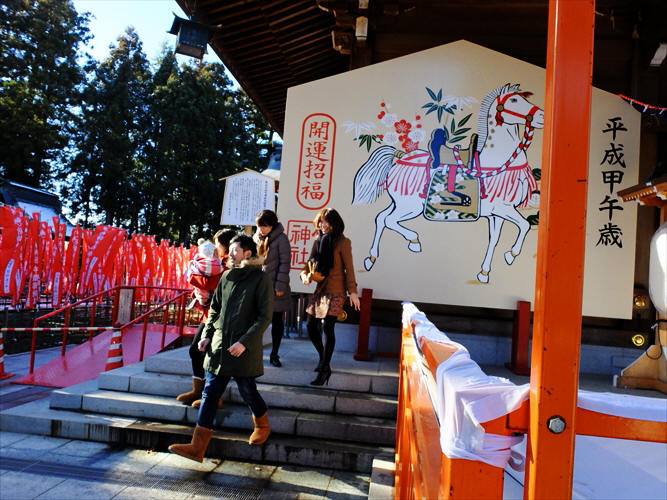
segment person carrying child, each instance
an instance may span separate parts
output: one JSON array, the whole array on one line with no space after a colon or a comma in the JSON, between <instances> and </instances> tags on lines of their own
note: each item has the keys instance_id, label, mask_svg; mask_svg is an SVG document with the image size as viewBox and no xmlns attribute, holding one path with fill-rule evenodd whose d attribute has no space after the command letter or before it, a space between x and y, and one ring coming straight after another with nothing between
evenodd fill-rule
<instances>
[{"instance_id":1,"label":"person carrying child","mask_svg":"<svg viewBox=\"0 0 667 500\"><path fill-rule=\"evenodd\" d=\"M222 274L223 268L220 260L216 255L216 248L212 242L201 238L198 241L198 251L193 260L190 261L189 266L186 272L186 277L189 281L191 276L196 275L206 278L210 278ZM193 285L193 301L187 306L187 310L196 307L202 311L208 308L213 294L211 290L195 285Z\"/></svg>"},{"instance_id":2,"label":"person carrying child","mask_svg":"<svg viewBox=\"0 0 667 500\"><path fill-rule=\"evenodd\" d=\"M189 351L192 367L192 390L178 395L176 399L185 404L199 409L204 386L205 371L203 367L204 353L199 351L198 346L208 315L211 297L202 309L202 316L199 327L192 341ZM215 290L223 272L227 269L229 245L231 241L238 233L230 228L217 231L213 238L217 258L221 267L219 274L215 274L208 277L202 274L196 273L191 274L188 281L193 288L205 291L211 294ZM221 406L220 400L217 406Z\"/></svg>"}]
</instances>

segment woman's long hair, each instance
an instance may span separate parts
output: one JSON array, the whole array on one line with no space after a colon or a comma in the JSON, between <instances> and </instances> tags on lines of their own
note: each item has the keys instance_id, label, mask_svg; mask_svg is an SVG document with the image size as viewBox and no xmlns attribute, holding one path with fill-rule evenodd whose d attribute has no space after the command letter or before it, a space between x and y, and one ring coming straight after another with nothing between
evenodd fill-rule
<instances>
[{"instance_id":1,"label":"woman's long hair","mask_svg":"<svg viewBox=\"0 0 667 500\"><path fill-rule=\"evenodd\" d=\"M271 230L277 226L278 220L276 213L272 210L264 209L259 212L256 217L255 220L257 226L267 226L271 228ZM259 240L257 249L259 257L267 257L269 249L269 234L263 236L259 236Z\"/></svg>"},{"instance_id":2,"label":"woman's long hair","mask_svg":"<svg viewBox=\"0 0 667 500\"><path fill-rule=\"evenodd\" d=\"M276 214L274 211L265 209L260 211L257 215L255 221L257 226L268 226L274 228L278 223L278 219Z\"/></svg>"},{"instance_id":3,"label":"woman's long hair","mask_svg":"<svg viewBox=\"0 0 667 500\"><path fill-rule=\"evenodd\" d=\"M342 235L344 230L344 223L339 213L334 209L322 209L316 216L313 222L319 230L319 223L323 221L327 222L330 227L330 231L326 234L320 232L317 249L315 270L319 272L324 276L327 276L330 270L333 265L335 245Z\"/></svg>"},{"instance_id":4,"label":"woman's long hair","mask_svg":"<svg viewBox=\"0 0 667 500\"><path fill-rule=\"evenodd\" d=\"M318 212L312 223L319 229L319 223L323 220L329 224L331 228L330 233L334 242L343 234L345 226L343 219L335 209L329 208L324 208Z\"/></svg>"}]
</instances>

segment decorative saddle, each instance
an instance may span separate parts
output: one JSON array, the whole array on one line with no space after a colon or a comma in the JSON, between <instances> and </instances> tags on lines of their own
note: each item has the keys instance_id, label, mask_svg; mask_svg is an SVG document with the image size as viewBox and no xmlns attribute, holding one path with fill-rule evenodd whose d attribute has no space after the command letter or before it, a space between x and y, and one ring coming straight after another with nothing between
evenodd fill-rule
<instances>
[{"instance_id":1,"label":"decorative saddle","mask_svg":"<svg viewBox=\"0 0 667 500\"><path fill-rule=\"evenodd\" d=\"M441 221L473 221L479 219L479 208L480 192L479 179L460 170L451 148L447 147L448 131L444 128L440 128L433 131L428 149L431 156L429 162L430 180L425 191L424 217L428 220ZM478 134L472 134L468 149L459 151L460 158L466 166L471 169L475 160Z\"/></svg>"}]
</instances>

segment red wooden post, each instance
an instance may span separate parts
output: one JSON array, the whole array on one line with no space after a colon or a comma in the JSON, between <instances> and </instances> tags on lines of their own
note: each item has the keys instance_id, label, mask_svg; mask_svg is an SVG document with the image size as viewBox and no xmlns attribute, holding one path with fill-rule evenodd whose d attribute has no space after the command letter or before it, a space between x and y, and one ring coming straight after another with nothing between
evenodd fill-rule
<instances>
[{"instance_id":1,"label":"red wooden post","mask_svg":"<svg viewBox=\"0 0 667 500\"><path fill-rule=\"evenodd\" d=\"M165 344L166 332L168 316L169 308L169 303L164 306L163 320L163 324L161 340L161 349L163 349Z\"/></svg>"},{"instance_id":2,"label":"red wooden post","mask_svg":"<svg viewBox=\"0 0 667 500\"><path fill-rule=\"evenodd\" d=\"M93 327L95 322L95 317L97 301L97 298L94 298L93 301L89 323L89 326ZM89 333L89 341L92 340L93 336L93 331L89 329L88 335Z\"/></svg>"},{"instance_id":3,"label":"red wooden post","mask_svg":"<svg viewBox=\"0 0 667 500\"><path fill-rule=\"evenodd\" d=\"M29 372L31 375L34 371L34 366L36 346L36 337L37 331L34 329L37 328L37 320L33 320L33 328L31 342L31 350L30 361Z\"/></svg>"},{"instance_id":4,"label":"red wooden post","mask_svg":"<svg viewBox=\"0 0 667 500\"><path fill-rule=\"evenodd\" d=\"M141 343L139 361L141 362L144 358L144 354L146 338L148 319L148 317L146 317L143 322L143 327L142 332Z\"/></svg>"},{"instance_id":5,"label":"red wooden post","mask_svg":"<svg viewBox=\"0 0 667 500\"><path fill-rule=\"evenodd\" d=\"M549 5L545 103L544 110L545 117L539 230L538 235L530 396L530 424L526 454L524 498L571 498L575 431L575 414L577 405L585 235L594 27L594 0L550 0Z\"/></svg>"},{"instance_id":6,"label":"red wooden post","mask_svg":"<svg viewBox=\"0 0 667 500\"><path fill-rule=\"evenodd\" d=\"M137 292L137 287L132 287L132 302L130 310L130 314L129 321L133 320L135 316L135 311Z\"/></svg>"},{"instance_id":7,"label":"red wooden post","mask_svg":"<svg viewBox=\"0 0 667 500\"><path fill-rule=\"evenodd\" d=\"M118 287L114 287L114 293L112 311L112 325L116 325L118 318L118 312L120 293L121 287L116 286Z\"/></svg>"},{"instance_id":8,"label":"red wooden post","mask_svg":"<svg viewBox=\"0 0 667 500\"><path fill-rule=\"evenodd\" d=\"M68 329L70 317L70 313L71 309L69 306L65 311L64 329L63 332L61 352L61 356L64 356L66 352L66 346L68 333Z\"/></svg>"},{"instance_id":9,"label":"red wooden post","mask_svg":"<svg viewBox=\"0 0 667 500\"><path fill-rule=\"evenodd\" d=\"M368 349L372 297L373 289L362 288L359 326L358 329L358 335L356 351L353 357L355 360L368 361L370 360Z\"/></svg>"},{"instance_id":10,"label":"red wooden post","mask_svg":"<svg viewBox=\"0 0 667 500\"><path fill-rule=\"evenodd\" d=\"M521 375L526 375L530 374L530 368L528 360L529 344L530 318L530 302L526 301L517 301L517 308L514 315L512 339L511 362L505 365L515 373Z\"/></svg>"},{"instance_id":11,"label":"red wooden post","mask_svg":"<svg viewBox=\"0 0 667 500\"><path fill-rule=\"evenodd\" d=\"M182 337L183 335L185 319L185 305L186 299L185 295L181 295L179 302L179 310L178 323L179 329L178 331L179 337Z\"/></svg>"}]
</instances>

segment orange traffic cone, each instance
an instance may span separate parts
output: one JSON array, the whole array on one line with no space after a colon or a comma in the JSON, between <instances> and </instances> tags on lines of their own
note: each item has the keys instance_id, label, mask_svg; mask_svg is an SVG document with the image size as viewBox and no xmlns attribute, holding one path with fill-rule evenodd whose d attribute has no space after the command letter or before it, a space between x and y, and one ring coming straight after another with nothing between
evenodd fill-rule
<instances>
[{"instance_id":1,"label":"orange traffic cone","mask_svg":"<svg viewBox=\"0 0 667 500\"><path fill-rule=\"evenodd\" d=\"M122 335L120 329L115 329L113 334L109 348L107 362L105 367L105 371L107 371L122 367L123 366L122 355Z\"/></svg>"},{"instance_id":2,"label":"orange traffic cone","mask_svg":"<svg viewBox=\"0 0 667 500\"><path fill-rule=\"evenodd\" d=\"M3 333L4 332L0 331L0 380L2 380L13 376L15 374L5 373L4 368L4 350L3 337Z\"/></svg>"}]
</instances>

